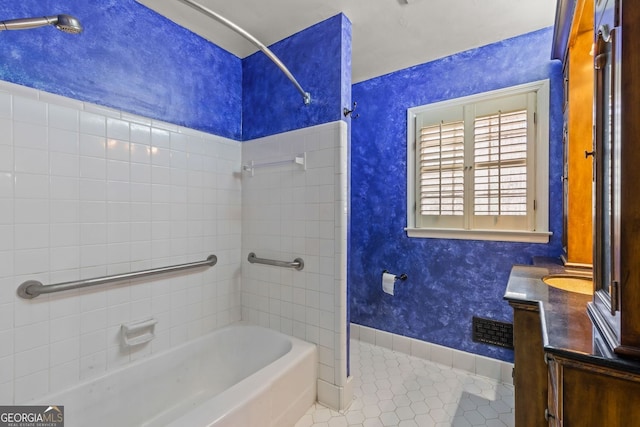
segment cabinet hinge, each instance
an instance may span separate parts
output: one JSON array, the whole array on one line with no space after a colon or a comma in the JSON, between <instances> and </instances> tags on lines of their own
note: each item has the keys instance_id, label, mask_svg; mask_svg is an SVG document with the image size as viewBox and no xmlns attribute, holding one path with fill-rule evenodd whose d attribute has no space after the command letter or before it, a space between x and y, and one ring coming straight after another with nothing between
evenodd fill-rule
<instances>
[{"instance_id":1,"label":"cabinet hinge","mask_svg":"<svg viewBox=\"0 0 640 427\"><path fill-rule=\"evenodd\" d=\"M537 124L537 112L534 112L533 115L534 120L534 124Z\"/></svg>"}]
</instances>

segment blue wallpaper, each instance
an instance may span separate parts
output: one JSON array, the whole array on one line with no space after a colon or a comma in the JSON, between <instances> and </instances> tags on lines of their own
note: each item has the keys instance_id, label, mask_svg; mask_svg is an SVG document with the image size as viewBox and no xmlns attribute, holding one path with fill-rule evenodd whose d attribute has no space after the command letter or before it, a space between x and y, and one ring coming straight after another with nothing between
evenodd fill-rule
<instances>
[{"instance_id":1,"label":"blue wallpaper","mask_svg":"<svg viewBox=\"0 0 640 427\"><path fill-rule=\"evenodd\" d=\"M0 79L73 98L102 105L239 140L246 140L341 119L342 107L350 105L351 83L351 23L342 13L270 46L307 91L311 92L312 104L306 107L295 88L281 71L262 53L258 52L242 60L132 0L52 0L19 2L0 0L0 20L65 13L75 16L82 22L85 30L81 35L69 35L48 27L22 31L0 31Z\"/></svg>"},{"instance_id":2,"label":"blue wallpaper","mask_svg":"<svg viewBox=\"0 0 640 427\"><path fill-rule=\"evenodd\" d=\"M260 51L243 60L243 139L248 140L292 130L335 121L342 119L342 108L350 104L351 94L351 23L344 15L339 14L268 47L276 54L292 73L304 90L311 93L311 104L305 106L299 93L295 87L281 71Z\"/></svg>"},{"instance_id":3,"label":"blue wallpaper","mask_svg":"<svg viewBox=\"0 0 640 427\"><path fill-rule=\"evenodd\" d=\"M349 269L349 309L352 322L465 351L509 361L513 359L512 350L471 342L472 315L510 321L513 312L503 297L511 266L516 263L530 264L532 255L559 256L561 252L562 213L562 187L559 179L550 179L550 227L554 234L549 244L534 244L476 241L408 238L403 229L406 225L406 110L411 107L549 78L551 83L550 128L550 177L560 177L562 168L562 82L561 63L550 60L552 29L545 29L359 83L353 86L353 98L358 104L359 118L352 121L351 164L351 199ZM399 284L393 297L381 291L380 276L383 269L408 274L408 280Z\"/></svg>"},{"instance_id":4,"label":"blue wallpaper","mask_svg":"<svg viewBox=\"0 0 640 427\"><path fill-rule=\"evenodd\" d=\"M69 35L50 27L29 30L0 32L0 79L73 98L106 106L235 139L241 139L242 62L239 58L179 26L132 0L0 0L0 20L65 13L75 16L82 22L85 30L81 35Z\"/></svg>"}]
</instances>

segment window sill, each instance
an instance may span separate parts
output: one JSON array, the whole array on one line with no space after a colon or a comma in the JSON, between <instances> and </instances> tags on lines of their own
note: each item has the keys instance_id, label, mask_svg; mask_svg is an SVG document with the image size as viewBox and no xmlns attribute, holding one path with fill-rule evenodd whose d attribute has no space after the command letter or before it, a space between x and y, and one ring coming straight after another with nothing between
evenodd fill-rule
<instances>
[{"instance_id":1,"label":"window sill","mask_svg":"<svg viewBox=\"0 0 640 427\"><path fill-rule=\"evenodd\" d=\"M459 239L468 240L497 241L513 242L536 243L548 243L552 232L500 230L473 230L451 229L415 228L405 228L408 237L415 238Z\"/></svg>"}]
</instances>

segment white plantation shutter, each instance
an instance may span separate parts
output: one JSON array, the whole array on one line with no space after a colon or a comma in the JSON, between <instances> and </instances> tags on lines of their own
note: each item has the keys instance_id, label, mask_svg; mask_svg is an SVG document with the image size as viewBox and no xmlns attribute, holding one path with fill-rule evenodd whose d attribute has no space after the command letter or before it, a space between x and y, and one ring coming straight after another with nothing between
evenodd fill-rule
<instances>
[{"instance_id":1,"label":"white plantation shutter","mask_svg":"<svg viewBox=\"0 0 640 427\"><path fill-rule=\"evenodd\" d=\"M419 177L420 181L419 208L421 215L463 215L464 199L464 124L461 120L453 123L444 123L420 128L419 143Z\"/></svg>"},{"instance_id":2,"label":"white plantation shutter","mask_svg":"<svg viewBox=\"0 0 640 427\"><path fill-rule=\"evenodd\" d=\"M511 87L410 108L407 113L407 236L414 237L492 240L545 243L549 241L549 106L549 80L543 80Z\"/></svg>"},{"instance_id":3,"label":"white plantation shutter","mask_svg":"<svg viewBox=\"0 0 640 427\"><path fill-rule=\"evenodd\" d=\"M499 112L493 115L476 118L474 125L474 183L473 187L474 197L474 215L527 215L527 110L521 110L512 112Z\"/></svg>"},{"instance_id":4,"label":"white plantation shutter","mask_svg":"<svg viewBox=\"0 0 640 427\"><path fill-rule=\"evenodd\" d=\"M477 96L455 102L449 101L433 106L416 107L411 128L415 138L412 162L415 167L411 188L413 196L413 218L416 229L435 230L428 234L442 237L462 235L458 230L485 233L492 232L539 233L535 241L548 241L548 217L538 215L535 208L536 190L543 198L548 198L548 182L545 182L548 158L548 137L542 138L547 145L535 150L539 135L535 118L538 105L538 88L511 92L505 90L498 96ZM542 173L537 176L536 161L540 164ZM548 112L544 129L548 133ZM540 219L541 229L536 229L536 221ZM548 91L542 97L548 103Z\"/></svg>"}]
</instances>

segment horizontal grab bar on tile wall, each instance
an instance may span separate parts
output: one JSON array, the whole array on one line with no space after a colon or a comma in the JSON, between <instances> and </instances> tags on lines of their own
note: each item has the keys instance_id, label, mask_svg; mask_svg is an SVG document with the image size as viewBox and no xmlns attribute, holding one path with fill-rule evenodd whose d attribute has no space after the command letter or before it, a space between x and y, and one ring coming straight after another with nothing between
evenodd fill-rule
<instances>
[{"instance_id":1,"label":"horizontal grab bar on tile wall","mask_svg":"<svg viewBox=\"0 0 640 427\"><path fill-rule=\"evenodd\" d=\"M297 270L302 270L304 267L304 262L302 258L295 258L293 262L282 261L260 258L259 259L252 251L248 256L248 261L251 263L256 263L275 266L289 268L294 268Z\"/></svg>"},{"instance_id":2,"label":"horizontal grab bar on tile wall","mask_svg":"<svg viewBox=\"0 0 640 427\"><path fill-rule=\"evenodd\" d=\"M217 263L217 257L214 255L209 255L206 260L157 268L94 278L48 285L43 285L40 281L30 280L23 282L18 288L17 293L21 298L28 299L32 299L42 294L47 294L87 287L122 281L142 278L155 275L175 272L195 268L213 266Z\"/></svg>"}]
</instances>

